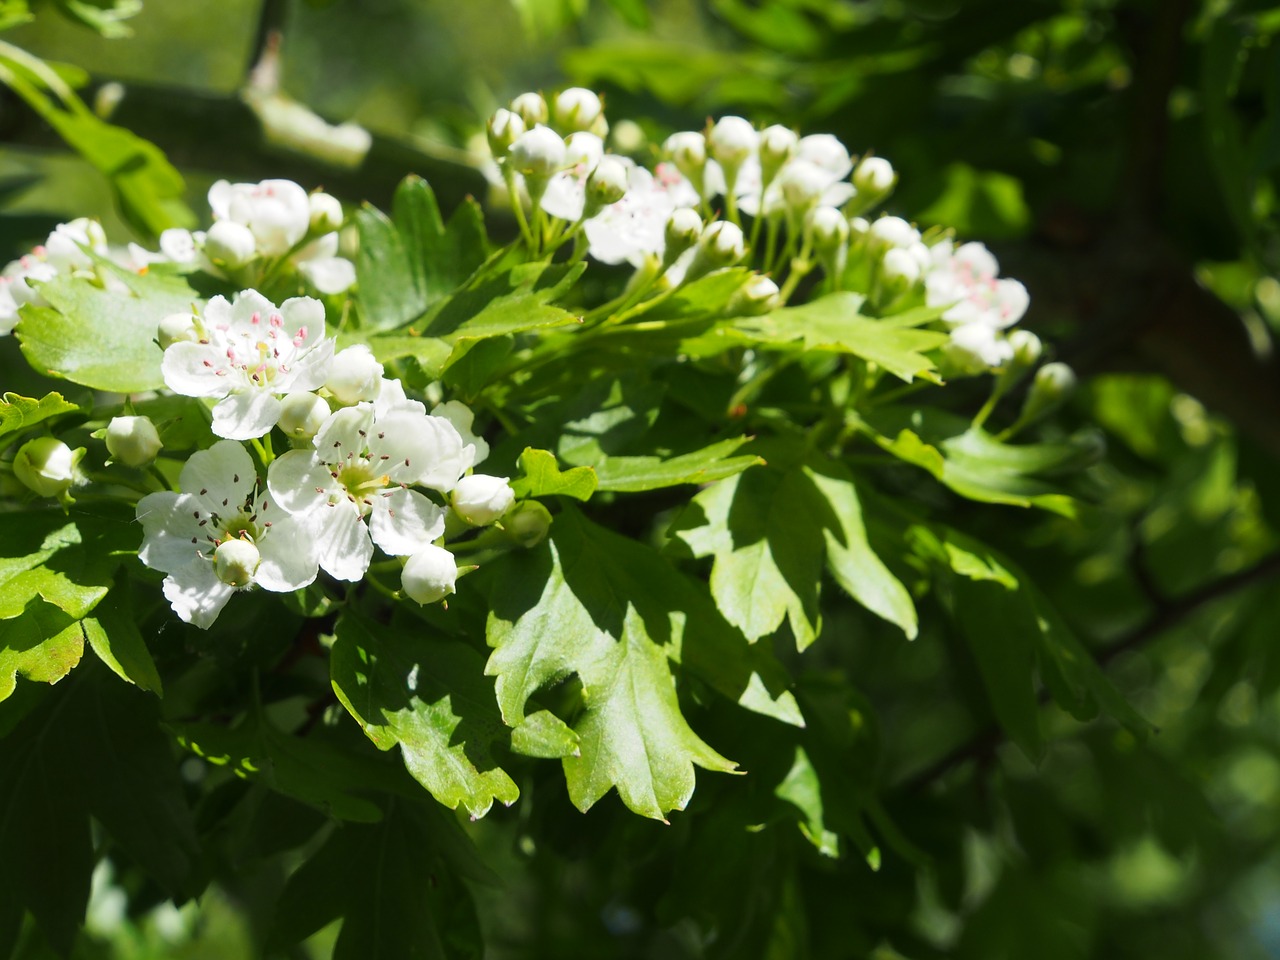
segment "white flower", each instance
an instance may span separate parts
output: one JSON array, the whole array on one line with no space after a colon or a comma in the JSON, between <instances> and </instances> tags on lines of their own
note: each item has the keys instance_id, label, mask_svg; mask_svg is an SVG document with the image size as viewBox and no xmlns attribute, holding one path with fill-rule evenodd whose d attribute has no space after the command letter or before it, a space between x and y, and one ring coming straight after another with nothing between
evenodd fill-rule
<instances>
[{"instance_id":1,"label":"white flower","mask_svg":"<svg viewBox=\"0 0 1280 960\"><path fill-rule=\"evenodd\" d=\"M319 293L330 295L344 292L356 283L356 274L354 265L351 261L336 255L339 244L338 232L331 232L320 237L308 244L292 256L291 260L297 267L299 271Z\"/></svg>"},{"instance_id":2,"label":"white flower","mask_svg":"<svg viewBox=\"0 0 1280 960\"><path fill-rule=\"evenodd\" d=\"M9 334L20 318L20 308L24 305L43 306L48 305L37 289L27 281L46 282L57 276L56 268L42 259L40 254L34 252L7 265L0 277L0 335ZM43 247L36 250L43 251Z\"/></svg>"},{"instance_id":3,"label":"white flower","mask_svg":"<svg viewBox=\"0 0 1280 960\"><path fill-rule=\"evenodd\" d=\"M627 192L620 200L605 207L584 225L591 256L600 262L614 264L626 261L638 266L647 256L661 254L665 246L665 227L674 210L697 202L697 196L688 182L670 164L661 164L653 174L638 165L630 165Z\"/></svg>"},{"instance_id":4,"label":"white flower","mask_svg":"<svg viewBox=\"0 0 1280 960\"><path fill-rule=\"evenodd\" d=\"M474 451L470 466L477 466L489 456L490 448L484 439L473 432L474 412L461 401L452 400L436 405L431 411L432 416L441 417L449 421L459 434L464 445L472 447Z\"/></svg>"},{"instance_id":5,"label":"white flower","mask_svg":"<svg viewBox=\"0 0 1280 960\"><path fill-rule=\"evenodd\" d=\"M883 216L871 223L869 235L887 247L907 248L920 240L920 232L904 219L894 216Z\"/></svg>"},{"instance_id":6,"label":"white flower","mask_svg":"<svg viewBox=\"0 0 1280 960\"><path fill-rule=\"evenodd\" d=\"M148 494L137 504L137 517L145 533L139 556L144 564L167 574L162 591L183 621L208 629L234 592L255 585L274 592L291 592L312 583L318 572L316 541L302 520L288 515L258 490L253 462L241 444L225 439L191 456L179 476L181 493L165 492Z\"/></svg>"},{"instance_id":7,"label":"white flower","mask_svg":"<svg viewBox=\"0 0 1280 960\"><path fill-rule=\"evenodd\" d=\"M209 189L208 200L215 220L230 220L248 227L257 241L258 251L265 256L278 256L284 254L303 239L308 232L311 220L310 200L302 187L289 180L273 179L254 184L246 183L232 184L224 180L218 181Z\"/></svg>"},{"instance_id":8,"label":"white flower","mask_svg":"<svg viewBox=\"0 0 1280 960\"><path fill-rule=\"evenodd\" d=\"M915 284L921 274L920 265L908 250L894 247L888 250L884 257L882 265L882 278L889 284L898 289L905 289Z\"/></svg>"},{"instance_id":9,"label":"white flower","mask_svg":"<svg viewBox=\"0 0 1280 960\"><path fill-rule=\"evenodd\" d=\"M848 151L838 139L828 133L801 137L793 146L794 155L778 169L763 192L763 205L761 199L764 171L759 160L752 158L745 163L736 182L735 193L740 209L753 216L778 214L786 207L801 213L815 205L841 207L855 194L854 186L845 179L852 169ZM771 140L782 140L781 132L771 134Z\"/></svg>"},{"instance_id":10,"label":"white flower","mask_svg":"<svg viewBox=\"0 0 1280 960\"><path fill-rule=\"evenodd\" d=\"M256 256L256 239L248 227L231 220L216 221L207 233L204 244L204 253L216 264L234 270L246 264Z\"/></svg>"},{"instance_id":11,"label":"white flower","mask_svg":"<svg viewBox=\"0 0 1280 960\"><path fill-rule=\"evenodd\" d=\"M929 306L952 305L942 316L943 321L953 326L983 323L997 329L1003 329L1019 322L1029 305L1029 297L1024 286L1016 280L998 278L998 264L986 247L979 243L967 243L953 251L949 243L936 245L932 250L934 263L926 278L926 301Z\"/></svg>"},{"instance_id":12,"label":"white flower","mask_svg":"<svg viewBox=\"0 0 1280 960\"><path fill-rule=\"evenodd\" d=\"M971 374L982 373L999 366L1013 357L1013 349L1005 338L995 329L986 323L974 322L957 327L951 331L950 340L943 348L945 356L961 373Z\"/></svg>"},{"instance_id":13,"label":"white flower","mask_svg":"<svg viewBox=\"0 0 1280 960\"><path fill-rule=\"evenodd\" d=\"M539 124L528 130L514 141L507 155L507 162L511 163L514 170L528 177L547 179L565 167L568 161L564 139L548 127Z\"/></svg>"},{"instance_id":14,"label":"white flower","mask_svg":"<svg viewBox=\"0 0 1280 960\"><path fill-rule=\"evenodd\" d=\"M408 558L402 573L402 589L406 595L423 605L436 602L455 592L457 572L456 560L450 551L432 544L428 544Z\"/></svg>"},{"instance_id":15,"label":"white flower","mask_svg":"<svg viewBox=\"0 0 1280 960\"><path fill-rule=\"evenodd\" d=\"M163 445L153 421L147 416L120 416L112 419L108 425L105 440L108 451L113 459L132 467L143 467L153 462Z\"/></svg>"},{"instance_id":16,"label":"white flower","mask_svg":"<svg viewBox=\"0 0 1280 960\"><path fill-rule=\"evenodd\" d=\"M541 201L542 209L553 216L572 222L577 221L583 214L586 204L586 186L589 176L604 157L604 143L598 136L585 132L579 132L571 135L565 143L564 168L551 177Z\"/></svg>"},{"instance_id":17,"label":"white flower","mask_svg":"<svg viewBox=\"0 0 1280 960\"><path fill-rule=\"evenodd\" d=\"M585 131L591 129L602 114L603 107L599 97L592 91L579 87L573 87L565 90L557 95L554 102L553 119L558 128L568 131Z\"/></svg>"},{"instance_id":18,"label":"white flower","mask_svg":"<svg viewBox=\"0 0 1280 960\"><path fill-rule=\"evenodd\" d=\"M322 568L338 579L354 581L365 575L375 544L391 555L410 555L441 535L444 529L444 512L423 495L407 488L414 483L442 490L453 489L465 468L460 465L475 452L465 453L461 437L447 420L400 408L380 416L371 404L363 403L333 413L315 437L312 450L292 450L273 461L268 472L268 486L273 496L288 513L314 517Z\"/></svg>"},{"instance_id":19,"label":"white flower","mask_svg":"<svg viewBox=\"0 0 1280 960\"><path fill-rule=\"evenodd\" d=\"M224 398L213 409L212 429L216 435L234 440L260 437L273 427L281 414L279 395L318 389L328 376L335 341L325 338L324 308L316 299L292 297L278 308L256 291L246 289L231 303L219 295L209 300L197 329L202 335L198 342L180 340L166 347L161 367L166 385L176 393L196 397Z\"/></svg>"},{"instance_id":20,"label":"white flower","mask_svg":"<svg viewBox=\"0 0 1280 960\"><path fill-rule=\"evenodd\" d=\"M740 116L727 116L722 118L713 125L707 135L707 147L709 155L727 171L735 171L757 150L759 135L750 122Z\"/></svg>"}]
</instances>

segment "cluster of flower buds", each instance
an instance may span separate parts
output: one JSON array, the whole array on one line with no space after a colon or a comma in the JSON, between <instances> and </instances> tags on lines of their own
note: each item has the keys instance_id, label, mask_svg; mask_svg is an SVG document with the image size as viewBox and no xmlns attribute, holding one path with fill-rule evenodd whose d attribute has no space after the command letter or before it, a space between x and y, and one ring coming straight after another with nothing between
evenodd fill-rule
<instances>
[{"instance_id":1,"label":"cluster of flower buds","mask_svg":"<svg viewBox=\"0 0 1280 960\"><path fill-rule=\"evenodd\" d=\"M328 295L343 293L354 285L356 277L353 263L338 255L339 229L345 219L340 201L320 190L309 194L299 185L289 180L275 179L255 183L216 182L209 190L208 199L214 222L206 232L175 228L162 232L158 251L149 251L135 244L130 245L128 264L138 269L159 263L173 263L184 269L195 269L248 286L255 286L268 271L276 272L282 263L295 271L317 292Z\"/></svg>"}]
</instances>

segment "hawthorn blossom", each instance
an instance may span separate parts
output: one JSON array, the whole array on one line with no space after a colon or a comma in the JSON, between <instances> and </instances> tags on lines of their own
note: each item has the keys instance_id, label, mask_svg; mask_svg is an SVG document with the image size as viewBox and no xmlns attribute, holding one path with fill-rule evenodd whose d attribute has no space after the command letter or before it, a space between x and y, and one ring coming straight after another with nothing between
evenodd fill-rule
<instances>
[{"instance_id":1,"label":"hawthorn blossom","mask_svg":"<svg viewBox=\"0 0 1280 960\"><path fill-rule=\"evenodd\" d=\"M926 301L929 306L951 305L941 318L952 327L979 322L997 329L1004 329L1015 324L1022 318L1029 304L1029 297L1024 286L1018 280L998 278L997 260L983 244L975 242L967 243L953 250L948 240L934 246L931 251L933 262L925 281Z\"/></svg>"},{"instance_id":2,"label":"hawthorn blossom","mask_svg":"<svg viewBox=\"0 0 1280 960\"><path fill-rule=\"evenodd\" d=\"M239 440L261 437L275 425L281 413L280 397L285 394L315 390L325 383L333 357L334 340L325 338L324 307L312 298L291 298L278 308L255 290L245 290L232 303L217 295L207 303L202 318L193 318L198 340L179 340L166 347L161 367L166 385L177 394L196 397L222 398L213 410L212 430L218 436Z\"/></svg>"},{"instance_id":3,"label":"hawthorn blossom","mask_svg":"<svg viewBox=\"0 0 1280 960\"><path fill-rule=\"evenodd\" d=\"M665 247L666 224L675 210L698 204L698 195L691 185L672 164L661 163L653 173L635 164L628 165L628 190L620 200L601 209L600 213L585 223L584 232L589 242L589 254L600 262L612 264L628 262L638 266L648 255L662 255Z\"/></svg>"},{"instance_id":4,"label":"hawthorn blossom","mask_svg":"<svg viewBox=\"0 0 1280 960\"><path fill-rule=\"evenodd\" d=\"M215 221L229 220L247 227L252 233L262 254L266 256L278 256L286 253L305 238L310 227L311 209L307 194L300 185L288 180L272 179L255 184L245 183L232 184L225 180L218 181L209 190L208 199Z\"/></svg>"},{"instance_id":5,"label":"hawthorn blossom","mask_svg":"<svg viewBox=\"0 0 1280 960\"><path fill-rule=\"evenodd\" d=\"M256 585L272 592L291 592L312 583L318 572L316 541L304 521L285 512L260 491L252 459L241 444L226 439L190 456L179 477L180 492L150 493L138 502L136 512L145 534L138 558L149 567L167 573L162 590L181 619L207 630L233 594Z\"/></svg>"},{"instance_id":6,"label":"hawthorn blossom","mask_svg":"<svg viewBox=\"0 0 1280 960\"><path fill-rule=\"evenodd\" d=\"M373 404L361 403L335 412L315 436L312 450L293 450L274 460L268 471L268 486L274 498L291 514L313 517L315 534L320 543L320 566L339 580L360 580L369 566L375 544L390 555L403 556L414 553L444 533L444 510L408 486L418 484L446 492L457 484L475 451L465 449L460 435L447 420L397 406L380 414Z\"/></svg>"},{"instance_id":7,"label":"hawthorn blossom","mask_svg":"<svg viewBox=\"0 0 1280 960\"><path fill-rule=\"evenodd\" d=\"M71 274L94 267L93 255L106 256L108 252L105 234L97 222L88 218L78 218L69 222L57 225L43 244L37 246L29 253L7 264L0 275L0 337L11 333L20 318L20 309L24 304L46 307L47 303L33 284L47 282L62 274Z\"/></svg>"}]
</instances>

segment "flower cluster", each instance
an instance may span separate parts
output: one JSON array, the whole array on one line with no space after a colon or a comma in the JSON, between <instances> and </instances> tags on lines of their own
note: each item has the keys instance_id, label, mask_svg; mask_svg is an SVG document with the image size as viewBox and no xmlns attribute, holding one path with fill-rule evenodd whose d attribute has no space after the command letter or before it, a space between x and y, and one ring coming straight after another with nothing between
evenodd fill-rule
<instances>
[{"instance_id":1,"label":"flower cluster","mask_svg":"<svg viewBox=\"0 0 1280 960\"><path fill-rule=\"evenodd\" d=\"M866 217L891 195L899 176L890 161L870 154L856 159L839 139L829 134L800 135L781 124L758 129L743 117L724 116L699 131L678 131L667 137L652 170L606 148L608 127L600 97L585 89L569 88L548 101L538 93L524 93L490 117L487 138L529 246L543 253L578 237L583 253L608 264L630 263L654 282L674 287L745 259L762 269L735 298L733 311L759 314L784 304L807 274L817 269L831 290L852 289L865 294L871 309L882 314L919 305L941 309L938 324L950 332L944 359L950 375L968 375L1002 368L1014 357L1005 331L1023 317L1030 298L1017 280L999 278L995 257L980 243L958 245L940 230L926 234L898 216ZM724 219L713 219L712 211L723 208ZM788 276L781 288L775 278Z\"/></svg>"},{"instance_id":2,"label":"flower cluster","mask_svg":"<svg viewBox=\"0 0 1280 960\"><path fill-rule=\"evenodd\" d=\"M58 225L42 245L36 246L31 252L8 264L0 274L0 335L10 334L19 320L22 305L44 306L45 302L39 291L39 284L50 280L59 275L94 271L94 261L91 255L106 256L108 252L105 234L98 222L85 218L79 218L70 222Z\"/></svg>"}]
</instances>

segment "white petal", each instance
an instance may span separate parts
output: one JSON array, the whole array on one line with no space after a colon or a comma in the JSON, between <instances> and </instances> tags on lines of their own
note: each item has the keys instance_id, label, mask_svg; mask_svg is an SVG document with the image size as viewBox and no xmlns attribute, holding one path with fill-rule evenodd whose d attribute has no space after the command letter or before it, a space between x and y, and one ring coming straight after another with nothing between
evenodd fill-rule
<instances>
[{"instance_id":1,"label":"white petal","mask_svg":"<svg viewBox=\"0 0 1280 960\"><path fill-rule=\"evenodd\" d=\"M209 629L236 589L218 580L211 561L198 557L186 566L165 578L163 586L163 593L181 619L203 629Z\"/></svg>"},{"instance_id":2,"label":"white petal","mask_svg":"<svg viewBox=\"0 0 1280 960\"><path fill-rule=\"evenodd\" d=\"M318 544L309 524L298 518L286 516L273 521L271 527L257 543L262 559L254 577L254 582L265 589L274 592L288 592L299 589L313 582L318 574Z\"/></svg>"},{"instance_id":3,"label":"white petal","mask_svg":"<svg viewBox=\"0 0 1280 960\"><path fill-rule=\"evenodd\" d=\"M839 181L826 188L820 196L819 203L824 206L841 207L855 195L856 191L852 183L845 181Z\"/></svg>"},{"instance_id":4,"label":"white petal","mask_svg":"<svg viewBox=\"0 0 1280 960\"><path fill-rule=\"evenodd\" d=\"M436 405L432 410L430 415L443 417L451 423L459 433L464 445L470 444L475 447L475 455L472 466L479 465L489 456L490 448L486 441L473 432L474 412L462 402L454 400Z\"/></svg>"},{"instance_id":5,"label":"white petal","mask_svg":"<svg viewBox=\"0 0 1280 960\"><path fill-rule=\"evenodd\" d=\"M442 535L444 531L444 511L421 494L401 488L387 495L375 497L369 521L372 540L387 554L400 556L412 554Z\"/></svg>"},{"instance_id":6,"label":"white petal","mask_svg":"<svg viewBox=\"0 0 1280 960\"><path fill-rule=\"evenodd\" d=\"M231 312L233 325L247 330L252 329L254 325L252 319L255 314L259 317L259 322L277 311L273 304L257 291L249 289L241 292L236 296Z\"/></svg>"},{"instance_id":7,"label":"white petal","mask_svg":"<svg viewBox=\"0 0 1280 960\"><path fill-rule=\"evenodd\" d=\"M148 567L170 573L183 567L196 557L200 548L191 542L191 537L199 535L198 521L192 517L194 498L167 491L145 495L137 504L136 515L143 528L144 538L138 554L140 560Z\"/></svg>"},{"instance_id":8,"label":"white petal","mask_svg":"<svg viewBox=\"0 0 1280 960\"><path fill-rule=\"evenodd\" d=\"M285 453L273 461L268 470L268 489L275 502L288 513L295 514L307 513L323 507L331 496L343 496L343 492L330 475L330 471L316 457L311 450L294 450Z\"/></svg>"},{"instance_id":9,"label":"white petal","mask_svg":"<svg viewBox=\"0 0 1280 960\"><path fill-rule=\"evenodd\" d=\"M274 385L275 392L299 392L316 390L323 385L330 375L334 354L335 340L331 338L322 341L303 355L290 366L289 371L278 378Z\"/></svg>"},{"instance_id":10,"label":"white petal","mask_svg":"<svg viewBox=\"0 0 1280 960\"><path fill-rule=\"evenodd\" d=\"M193 453L183 468L179 479L183 493L193 496L204 510L226 514L229 508L222 505L224 498L232 508L242 505L252 491L257 481L256 471L252 460L242 444L229 440L221 440L206 450Z\"/></svg>"},{"instance_id":11,"label":"white petal","mask_svg":"<svg viewBox=\"0 0 1280 960\"><path fill-rule=\"evenodd\" d=\"M585 205L585 178L576 176L570 172L564 172L554 175L548 184L541 202L542 209L552 216L575 223L582 215Z\"/></svg>"},{"instance_id":12,"label":"white petal","mask_svg":"<svg viewBox=\"0 0 1280 960\"><path fill-rule=\"evenodd\" d=\"M215 435L233 440L245 440L263 436L271 430L279 419L281 408L279 399L266 388L252 388L226 396L214 407L211 428Z\"/></svg>"},{"instance_id":13,"label":"white petal","mask_svg":"<svg viewBox=\"0 0 1280 960\"><path fill-rule=\"evenodd\" d=\"M317 299L306 297L295 297L287 300L282 303L279 311L284 321L284 330L292 337L301 337L300 349L305 350L325 338L325 314L323 305Z\"/></svg>"},{"instance_id":14,"label":"white petal","mask_svg":"<svg viewBox=\"0 0 1280 960\"><path fill-rule=\"evenodd\" d=\"M343 462L351 455L359 456L370 440L370 434L374 427L374 409L369 403L360 403L355 406L336 411L325 423L314 439L314 444L317 456L323 463L336 464Z\"/></svg>"},{"instance_id":15,"label":"white petal","mask_svg":"<svg viewBox=\"0 0 1280 960\"><path fill-rule=\"evenodd\" d=\"M161 364L162 374L167 387L180 395L195 397L222 397L229 392L232 384L226 371L225 357L220 356L210 345L186 341L180 341L170 345L164 352Z\"/></svg>"},{"instance_id":16,"label":"white petal","mask_svg":"<svg viewBox=\"0 0 1280 960\"><path fill-rule=\"evenodd\" d=\"M373 547L368 530L354 506L344 500L333 505L317 508L317 531L320 543L319 565L337 579L348 581L358 581L364 576L373 554Z\"/></svg>"},{"instance_id":17,"label":"white petal","mask_svg":"<svg viewBox=\"0 0 1280 960\"><path fill-rule=\"evenodd\" d=\"M351 288L356 283L356 274L354 264L342 257L308 259L297 264L299 272L322 294L332 295L342 293Z\"/></svg>"}]
</instances>

